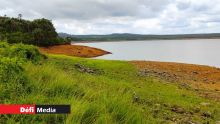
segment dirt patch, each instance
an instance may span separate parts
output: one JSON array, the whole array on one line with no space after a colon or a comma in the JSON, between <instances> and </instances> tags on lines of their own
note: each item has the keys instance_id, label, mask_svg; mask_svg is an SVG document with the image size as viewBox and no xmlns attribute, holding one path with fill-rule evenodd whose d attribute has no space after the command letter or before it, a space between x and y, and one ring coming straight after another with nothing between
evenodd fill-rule
<instances>
[{"instance_id":1,"label":"dirt patch","mask_svg":"<svg viewBox=\"0 0 220 124\"><path fill-rule=\"evenodd\" d=\"M111 53L100 49L84 46L76 45L56 45L58 46L45 47L41 47L39 48L41 52L43 52L51 54L61 54L70 56L83 57L87 58L96 57L108 54L112 54Z\"/></svg>"},{"instance_id":2,"label":"dirt patch","mask_svg":"<svg viewBox=\"0 0 220 124\"><path fill-rule=\"evenodd\" d=\"M207 97L220 101L220 69L218 68L206 66L189 64L174 63L164 62L141 61L140 61L132 61L131 63L133 64L140 70L139 73L140 76L152 76L166 80L172 82L176 82L180 83L180 87L183 88L188 89L192 88L204 96Z\"/></svg>"}]
</instances>

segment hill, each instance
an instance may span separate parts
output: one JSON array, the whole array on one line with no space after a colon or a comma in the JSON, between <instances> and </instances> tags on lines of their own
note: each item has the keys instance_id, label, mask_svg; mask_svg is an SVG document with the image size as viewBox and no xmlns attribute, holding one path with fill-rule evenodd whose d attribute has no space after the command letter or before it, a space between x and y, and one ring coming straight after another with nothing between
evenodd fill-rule
<instances>
[{"instance_id":1,"label":"hill","mask_svg":"<svg viewBox=\"0 0 220 124\"><path fill-rule=\"evenodd\" d=\"M170 35L151 35L133 34L126 33L122 34L118 34L100 35L72 35L64 33L59 33L59 36L64 38L68 37L73 39L73 41L110 41L127 40L165 40L182 39L203 39L216 38L220 38L220 33L201 34L188 34Z\"/></svg>"}]
</instances>

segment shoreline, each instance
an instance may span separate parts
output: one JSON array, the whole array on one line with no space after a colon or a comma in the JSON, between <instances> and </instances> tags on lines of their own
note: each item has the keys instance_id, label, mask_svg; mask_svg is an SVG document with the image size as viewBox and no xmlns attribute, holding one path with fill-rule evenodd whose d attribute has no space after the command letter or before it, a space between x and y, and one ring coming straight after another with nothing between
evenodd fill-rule
<instances>
[{"instance_id":1,"label":"shoreline","mask_svg":"<svg viewBox=\"0 0 220 124\"><path fill-rule=\"evenodd\" d=\"M207 66L203 65L187 64L183 63L167 62L146 61L130 61L130 63L134 65L139 71L139 76L144 76L153 77L164 80L170 82L175 83L180 87L178 88L182 88L195 91L202 96L208 98L213 99L220 102L220 69L215 67Z\"/></svg>"},{"instance_id":2,"label":"shoreline","mask_svg":"<svg viewBox=\"0 0 220 124\"><path fill-rule=\"evenodd\" d=\"M138 75L141 76L146 76L158 78L169 82L177 83L180 87L197 91L200 95L220 101L220 68L204 65L200 65L183 63L171 62L148 61L126 61L132 64L137 68L139 72ZM80 45L57 45L59 46L44 47L40 47L39 50L44 53L53 54L59 54L63 55L79 57L88 58L92 58L112 53L96 48Z\"/></svg>"},{"instance_id":3,"label":"shoreline","mask_svg":"<svg viewBox=\"0 0 220 124\"><path fill-rule=\"evenodd\" d=\"M43 47L39 47L39 50L44 53L55 54L59 54L63 55L79 57L90 58L96 57L109 54L113 54L112 53L101 49L85 46L79 45L56 45L58 46Z\"/></svg>"}]
</instances>

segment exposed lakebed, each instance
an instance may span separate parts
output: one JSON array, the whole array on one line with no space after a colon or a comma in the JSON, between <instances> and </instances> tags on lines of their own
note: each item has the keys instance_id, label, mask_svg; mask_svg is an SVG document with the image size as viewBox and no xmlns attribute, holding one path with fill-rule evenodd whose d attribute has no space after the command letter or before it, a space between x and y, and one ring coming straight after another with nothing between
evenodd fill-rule
<instances>
[{"instance_id":1,"label":"exposed lakebed","mask_svg":"<svg viewBox=\"0 0 220 124\"><path fill-rule=\"evenodd\" d=\"M188 39L186 40L163 40L141 41L128 41L102 42L80 43L75 43L73 44L88 46L102 49L110 52L113 54L109 54L102 56L96 57L100 59L117 60L136 60L159 61L170 62L187 63L205 65L220 67L220 39Z\"/></svg>"}]
</instances>

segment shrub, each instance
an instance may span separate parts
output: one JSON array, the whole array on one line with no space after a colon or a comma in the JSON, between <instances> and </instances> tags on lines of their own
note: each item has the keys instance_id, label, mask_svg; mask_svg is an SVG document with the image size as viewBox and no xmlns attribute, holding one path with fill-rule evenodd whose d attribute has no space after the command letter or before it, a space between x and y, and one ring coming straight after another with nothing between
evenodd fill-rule
<instances>
[{"instance_id":1,"label":"shrub","mask_svg":"<svg viewBox=\"0 0 220 124\"><path fill-rule=\"evenodd\" d=\"M4 41L0 41L0 48L8 48L9 46L9 44L8 43Z\"/></svg>"},{"instance_id":2,"label":"shrub","mask_svg":"<svg viewBox=\"0 0 220 124\"><path fill-rule=\"evenodd\" d=\"M28 88L27 85L27 78L25 74L23 67L22 69L22 64L18 59L14 58L11 58L4 57L0 58L0 83L1 87L0 94L0 99L1 101L3 97L5 99L15 97L22 94L23 93L27 91L26 89Z\"/></svg>"},{"instance_id":3,"label":"shrub","mask_svg":"<svg viewBox=\"0 0 220 124\"><path fill-rule=\"evenodd\" d=\"M10 47L8 43L4 41L0 41L0 57L4 57L8 56L8 52L9 48Z\"/></svg>"},{"instance_id":4,"label":"shrub","mask_svg":"<svg viewBox=\"0 0 220 124\"><path fill-rule=\"evenodd\" d=\"M34 47L36 46L29 45L19 44L15 44L17 45L13 45L10 49L9 55L10 57L14 57L25 60L29 60L33 62L38 62L46 58L46 56L40 53L38 49L39 48Z\"/></svg>"},{"instance_id":5,"label":"shrub","mask_svg":"<svg viewBox=\"0 0 220 124\"><path fill-rule=\"evenodd\" d=\"M11 58L3 57L4 58L0 58L0 81L1 83L14 82L23 81L23 69L21 65L23 64L19 61L19 60L15 58Z\"/></svg>"}]
</instances>

